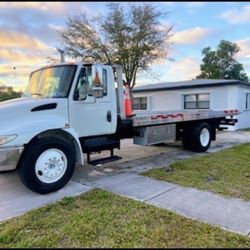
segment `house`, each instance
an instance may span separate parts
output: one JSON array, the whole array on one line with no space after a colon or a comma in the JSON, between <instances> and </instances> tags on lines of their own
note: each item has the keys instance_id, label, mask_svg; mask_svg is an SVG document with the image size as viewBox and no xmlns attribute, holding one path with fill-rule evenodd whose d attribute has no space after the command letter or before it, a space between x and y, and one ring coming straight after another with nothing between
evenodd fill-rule
<instances>
[{"instance_id":1,"label":"house","mask_svg":"<svg viewBox=\"0 0 250 250\"><path fill-rule=\"evenodd\" d=\"M242 112L237 116L238 122L235 126L229 126L229 130L235 130L250 127L250 84L248 83L237 80L221 80L200 79L196 80L151 84L135 87L133 90L133 109L137 112L172 110L188 110L203 109L218 110L237 109Z\"/></svg>"}]
</instances>

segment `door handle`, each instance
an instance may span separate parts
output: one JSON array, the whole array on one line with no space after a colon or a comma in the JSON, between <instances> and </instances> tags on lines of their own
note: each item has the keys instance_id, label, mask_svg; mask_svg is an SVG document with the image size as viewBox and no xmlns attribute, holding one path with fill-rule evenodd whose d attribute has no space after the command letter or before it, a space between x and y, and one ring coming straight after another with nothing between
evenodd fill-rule
<instances>
[{"instance_id":1,"label":"door handle","mask_svg":"<svg viewBox=\"0 0 250 250\"><path fill-rule=\"evenodd\" d=\"M111 111L107 111L107 117L106 117L108 122L111 122L112 118L112 116Z\"/></svg>"}]
</instances>

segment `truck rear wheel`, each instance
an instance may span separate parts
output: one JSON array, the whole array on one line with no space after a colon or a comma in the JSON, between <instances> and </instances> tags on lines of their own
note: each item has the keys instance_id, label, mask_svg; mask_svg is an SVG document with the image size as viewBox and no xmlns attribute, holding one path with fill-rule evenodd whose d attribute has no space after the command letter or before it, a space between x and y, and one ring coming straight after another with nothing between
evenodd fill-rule
<instances>
[{"instance_id":1,"label":"truck rear wheel","mask_svg":"<svg viewBox=\"0 0 250 250\"><path fill-rule=\"evenodd\" d=\"M184 148L190 150L197 152L205 152L210 147L211 141L211 128L209 124L204 122L201 122L196 125L184 129L183 134L182 140Z\"/></svg>"},{"instance_id":2,"label":"truck rear wheel","mask_svg":"<svg viewBox=\"0 0 250 250\"><path fill-rule=\"evenodd\" d=\"M51 192L58 190L68 183L73 174L75 163L75 151L73 146L69 143L65 141L58 138L42 138L36 140L27 147L21 160L18 170L20 178L24 184L26 186L33 191L39 193L43 194Z\"/></svg>"}]
</instances>

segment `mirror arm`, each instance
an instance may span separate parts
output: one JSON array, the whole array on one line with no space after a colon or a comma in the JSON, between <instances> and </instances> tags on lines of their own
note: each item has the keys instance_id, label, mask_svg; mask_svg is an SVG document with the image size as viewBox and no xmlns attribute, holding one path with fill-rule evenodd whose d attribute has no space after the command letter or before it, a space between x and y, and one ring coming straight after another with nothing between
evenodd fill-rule
<instances>
[{"instance_id":1,"label":"mirror arm","mask_svg":"<svg viewBox=\"0 0 250 250\"><path fill-rule=\"evenodd\" d=\"M93 96L94 100L93 103L96 103L96 98L97 97Z\"/></svg>"}]
</instances>

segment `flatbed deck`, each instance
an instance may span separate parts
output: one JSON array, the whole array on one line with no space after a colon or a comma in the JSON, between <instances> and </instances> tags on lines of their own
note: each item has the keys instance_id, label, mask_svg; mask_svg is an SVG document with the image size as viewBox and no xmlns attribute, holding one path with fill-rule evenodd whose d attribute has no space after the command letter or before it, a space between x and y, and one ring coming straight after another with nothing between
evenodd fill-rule
<instances>
[{"instance_id":1,"label":"flatbed deck","mask_svg":"<svg viewBox=\"0 0 250 250\"><path fill-rule=\"evenodd\" d=\"M179 110L177 111L155 111L147 112L141 111L134 114L136 115L132 118L133 122L133 127L139 127L157 125L172 123L175 123L189 121L200 120L218 118L224 118L228 116L232 116L240 114L239 110L221 110L217 111L211 110L199 110L195 111L187 110Z\"/></svg>"}]
</instances>

